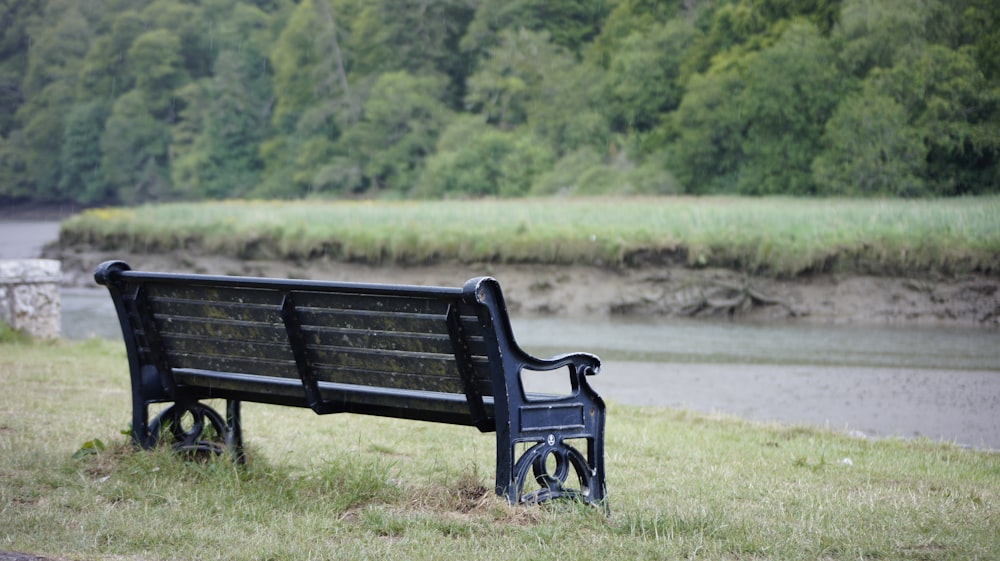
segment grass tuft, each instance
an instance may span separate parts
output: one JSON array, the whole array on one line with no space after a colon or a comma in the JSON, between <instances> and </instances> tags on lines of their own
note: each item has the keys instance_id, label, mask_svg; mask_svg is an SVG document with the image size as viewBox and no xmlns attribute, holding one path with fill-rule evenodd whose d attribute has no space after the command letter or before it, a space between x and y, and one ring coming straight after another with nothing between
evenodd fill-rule
<instances>
[{"instance_id":1,"label":"grass tuft","mask_svg":"<svg viewBox=\"0 0 1000 561\"><path fill-rule=\"evenodd\" d=\"M538 198L518 200L400 201L238 201L149 205L133 208L88 210L63 222L60 237L63 246L89 245L100 249L134 253L195 252L251 259L308 260L323 259L381 264L429 264L445 261L569 264L620 267L666 262L696 267L726 267L751 274L787 277L814 273L947 274L1000 272L1000 196L946 199L906 200L693 197L625 198Z\"/></svg>"}]
</instances>

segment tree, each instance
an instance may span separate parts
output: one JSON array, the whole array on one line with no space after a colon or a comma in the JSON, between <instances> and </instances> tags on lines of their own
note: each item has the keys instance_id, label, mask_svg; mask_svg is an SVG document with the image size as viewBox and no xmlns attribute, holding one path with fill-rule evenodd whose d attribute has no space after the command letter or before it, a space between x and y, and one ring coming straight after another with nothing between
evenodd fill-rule
<instances>
[{"instance_id":1,"label":"tree","mask_svg":"<svg viewBox=\"0 0 1000 561\"><path fill-rule=\"evenodd\" d=\"M191 148L175 160L172 177L176 186L189 197L219 199L245 196L256 185L262 164L258 152L258 146L266 129L266 117L265 108L269 92L266 75L260 77L259 66L251 65L235 51L225 51L219 55L215 65L214 76L203 84L204 94L196 94L200 106L192 104L181 116L186 120L200 119L200 130Z\"/></svg>"},{"instance_id":2,"label":"tree","mask_svg":"<svg viewBox=\"0 0 1000 561\"><path fill-rule=\"evenodd\" d=\"M742 151L745 160L741 166L737 189L743 194L810 194L813 190L811 163L820 151L823 128L851 82L837 70L833 51L811 23L801 22L788 28L779 41L754 56L746 63L744 72L746 86L739 98L739 111L745 123Z\"/></svg>"},{"instance_id":3,"label":"tree","mask_svg":"<svg viewBox=\"0 0 1000 561\"><path fill-rule=\"evenodd\" d=\"M59 191L63 197L87 204L106 202L113 199L113 194L107 188L101 167L102 156L100 146L100 139L108 113L108 103L102 100L95 100L74 105L66 119L58 167L60 171Z\"/></svg>"},{"instance_id":4,"label":"tree","mask_svg":"<svg viewBox=\"0 0 1000 561\"><path fill-rule=\"evenodd\" d=\"M734 0L727 2L702 4L685 1L686 17L694 21L695 26L704 31L696 36L688 52L684 75L707 70L715 56L731 51L735 53L749 53L761 50L775 43L795 20L806 20L813 24L823 36L828 35L837 20L842 0Z\"/></svg>"},{"instance_id":5,"label":"tree","mask_svg":"<svg viewBox=\"0 0 1000 561\"><path fill-rule=\"evenodd\" d=\"M664 136L672 139L666 150L666 165L688 193L735 192L743 156L743 138L746 124L741 115L738 100L746 86L735 65L725 65L720 63L706 73L693 76L688 84L686 93L680 105L665 125Z\"/></svg>"},{"instance_id":6,"label":"tree","mask_svg":"<svg viewBox=\"0 0 1000 561\"><path fill-rule=\"evenodd\" d=\"M768 21L774 22L782 20L791 20L797 17L806 17L824 36L830 32L838 20L843 0L752 0L753 7Z\"/></svg>"},{"instance_id":7,"label":"tree","mask_svg":"<svg viewBox=\"0 0 1000 561\"><path fill-rule=\"evenodd\" d=\"M1000 153L1000 91L991 87L978 67L971 49L954 50L942 45L931 45L925 48L907 48L899 54L899 63L889 70L874 73L870 78L871 86L879 92L890 96L906 110L908 122L920 135L927 150L927 179L929 192L939 195L950 195L996 191Z\"/></svg>"},{"instance_id":8,"label":"tree","mask_svg":"<svg viewBox=\"0 0 1000 561\"><path fill-rule=\"evenodd\" d=\"M169 130L166 125L151 114L145 103L145 97L139 90L134 90L118 98L107 121L100 142L102 154L102 167L109 190L114 194L116 201L133 204L140 202L166 200L172 198L167 168L168 160Z\"/></svg>"},{"instance_id":9,"label":"tree","mask_svg":"<svg viewBox=\"0 0 1000 561\"><path fill-rule=\"evenodd\" d=\"M46 5L43 18L28 29L33 39L28 51L28 63L21 87L26 100L17 110L14 123L22 130L21 142L8 145L10 150L24 150L22 154L9 153L9 160L23 166L24 181L30 186L39 200L60 200L59 183L58 155L61 149L65 119L73 104L76 81L76 71L82 54L87 50L92 34L88 23L73 3L66 0L55 0ZM53 25L43 25L51 20Z\"/></svg>"},{"instance_id":10,"label":"tree","mask_svg":"<svg viewBox=\"0 0 1000 561\"><path fill-rule=\"evenodd\" d=\"M605 83L611 120L616 131L649 130L658 124L662 114L676 109L680 103L684 90L680 73L686 46L692 40L693 30L686 22L672 19L668 24L654 26L646 33L634 33L623 39L610 62Z\"/></svg>"},{"instance_id":11,"label":"tree","mask_svg":"<svg viewBox=\"0 0 1000 561\"><path fill-rule=\"evenodd\" d=\"M452 116L441 99L447 81L438 75L414 76L405 72L393 72L381 75L374 84L364 104L363 115L359 122L346 133L339 143L341 154L348 153L350 159L358 163L371 189L378 191L389 190L403 193L410 189L423 166L424 159L433 152L438 137Z\"/></svg>"},{"instance_id":12,"label":"tree","mask_svg":"<svg viewBox=\"0 0 1000 561\"><path fill-rule=\"evenodd\" d=\"M0 4L0 138L7 136L15 125L15 114L19 106L25 101L22 84L28 65L28 58L25 48L30 43L29 28L42 12L44 3L33 0L9 0Z\"/></svg>"},{"instance_id":13,"label":"tree","mask_svg":"<svg viewBox=\"0 0 1000 561\"><path fill-rule=\"evenodd\" d=\"M527 131L504 131L485 126L480 118L467 116L455 120L442 135L436 153L428 159L426 167L414 191L414 195L428 197L461 197L498 196L511 197L527 195L535 178L552 166L554 158L547 146Z\"/></svg>"},{"instance_id":14,"label":"tree","mask_svg":"<svg viewBox=\"0 0 1000 561\"><path fill-rule=\"evenodd\" d=\"M178 94L182 109L179 120L172 128L172 158L171 177L176 189L190 199L244 197L257 186L263 163L258 149L267 131L268 113L272 91L266 56L272 40L265 13L255 7L240 4L233 7L222 25L217 29L221 49L214 63L211 76L186 85Z\"/></svg>"},{"instance_id":15,"label":"tree","mask_svg":"<svg viewBox=\"0 0 1000 561\"><path fill-rule=\"evenodd\" d=\"M492 48L502 43L504 33L522 29L534 32L546 32L552 39L553 43L575 53L579 53L584 44L590 42L599 34L603 22L610 12L610 2L603 0L485 0L480 3L465 35L459 44L462 50L479 59Z\"/></svg>"},{"instance_id":16,"label":"tree","mask_svg":"<svg viewBox=\"0 0 1000 561\"><path fill-rule=\"evenodd\" d=\"M164 29L157 29L145 33L136 38L126 54L127 63L130 75L135 79L135 90L141 93L145 105L152 114L160 118L172 120L177 112L174 103L176 90L190 79L185 69L180 38L171 31Z\"/></svg>"},{"instance_id":17,"label":"tree","mask_svg":"<svg viewBox=\"0 0 1000 561\"><path fill-rule=\"evenodd\" d=\"M925 44L933 39L932 30L936 22L953 17L939 0L844 0L840 21L832 34L835 48L846 71L861 79L875 68L891 68L896 62L897 52L916 43Z\"/></svg>"},{"instance_id":18,"label":"tree","mask_svg":"<svg viewBox=\"0 0 1000 561\"><path fill-rule=\"evenodd\" d=\"M971 0L962 14L961 23L961 31L964 36L964 43L971 45L974 51L978 66L986 78L995 86L1000 82L1000 4L991 0Z\"/></svg>"},{"instance_id":19,"label":"tree","mask_svg":"<svg viewBox=\"0 0 1000 561\"><path fill-rule=\"evenodd\" d=\"M568 53L549 42L547 33L522 30L501 32L501 43L490 50L489 58L483 62L479 70L469 78L466 106L474 112L485 114L489 123L503 129L509 129L527 121L530 106L542 95L547 77L573 64L573 60Z\"/></svg>"},{"instance_id":20,"label":"tree","mask_svg":"<svg viewBox=\"0 0 1000 561\"><path fill-rule=\"evenodd\" d=\"M923 193L927 151L917 130L909 126L905 108L893 99L868 88L864 92L852 95L842 102L826 125L824 136L825 149L813 162L814 179L819 193L824 195L861 196L883 195L894 196L915 196Z\"/></svg>"},{"instance_id":21,"label":"tree","mask_svg":"<svg viewBox=\"0 0 1000 561\"><path fill-rule=\"evenodd\" d=\"M133 87L134 79L126 70L126 53L137 37L145 31L145 24L139 13L133 10L127 10L119 13L114 19L109 34L98 36L86 53L79 73L78 98L84 100L103 98L115 98Z\"/></svg>"},{"instance_id":22,"label":"tree","mask_svg":"<svg viewBox=\"0 0 1000 561\"><path fill-rule=\"evenodd\" d=\"M271 53L271 64L274 70L273 86L276 101L271 121L280 132L287 133L294 130L303 112L318 103L338 98L346 100L346 92L340 91L333 66L327 64L326 45L330 44L330 29L318 16L313 2L322 0L303 0L294 10L287 24L282 31Z\"/></svg>"},{"instance_id":23,"label":"tree","mask_svg":"<svg viewBox=\"0 0 1000 561\"><path fill-rule=\"evenodd\" d=\"M448 104L456 108L460 106L465 79L472 65L472 57L458 49L458 43L465 33L474 13L471 3L466 0L380 0L373 2L364 2L360 13L351 21L348 46L351 72L360 75L369 75L400 71L416 75L431 73L447 76L449 80L446 97Z\"/></svg>"},{"instance_id":24,"label":"tree","mask_svg":"<svg viewBox=\"0 0 1000 561\"><path fill-rule=\"evenodd\" d=\"M226 22L213 22L206 18L205 10L202 6L178 2L174 0L155 0L140 13L147 29L155 29L166 30L175 35L181 43L177 53L180 60L179 65L186 75L196 79L210 75L217 52L217 28Z\"/></svg>"},{"instance_id":25,"label":"tree","mask_svg":"<svg viewBox=\"0 0 1000 561\"><path fill-rule=\"evenodd\" d=\"M264 166L261 172L261 183L251 192L252 196L297 197L324 187L316 183L317 169L329 164L336 155L335 142L342 132L341 123L351 124L358 119L360 89L344 90L335 61L331 60L329 52L335 30L319 14L316 3L327 0L303 0L293 11L270 52L270 60L273 71L272 88L274 104L270 115L271 135L260 144L260 156Z\"/></svg>"}]
</instances>

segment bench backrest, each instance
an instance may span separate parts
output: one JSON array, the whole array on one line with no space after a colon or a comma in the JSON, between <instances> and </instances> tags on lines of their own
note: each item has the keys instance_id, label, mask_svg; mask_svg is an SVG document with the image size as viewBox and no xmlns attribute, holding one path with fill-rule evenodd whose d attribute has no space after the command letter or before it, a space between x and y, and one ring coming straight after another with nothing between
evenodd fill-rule
<instances>
[{"instance_id":1,"label":"bench backrest","mask_svg":"<svg viewBox=\"0 0 1000 561\"><path fill-rule=\"evenodd\" d=\"M472 279L462 288L324 282L131 271L124 262L107 262L99 268L94 277L111 290L128 348L134 388L138 383L146 401L217 397L314 408L317 413L356 412L478 426L483 431L495 430L494 391L505 392L501 360L511 345L508 318L493 318L496 307L483 304L484 290L494 290L502 308L498 285L489 278Z\"/></svg>"}]
</instances>

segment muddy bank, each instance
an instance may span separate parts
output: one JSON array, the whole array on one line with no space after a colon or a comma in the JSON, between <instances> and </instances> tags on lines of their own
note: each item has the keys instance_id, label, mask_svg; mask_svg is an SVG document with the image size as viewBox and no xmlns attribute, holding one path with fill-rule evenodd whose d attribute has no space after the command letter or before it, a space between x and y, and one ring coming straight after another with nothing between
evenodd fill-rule
<instances>
[{"instance_id":1,"label":"muddy bank","mask_svg":"<svg viewBox=\"0 0 1000 561\"><path fill-rule=\"evenodd\" d=\"M110 253L50 244L42 251L45 257L61 260L68 286L93 286L92 273L97 264L108 259L123 259L137 269L215 274L455 286L474 276L489 275L499 279L512 312L523 315L540 314L571 317L636 316L677 317L737 317L755 321L796 320L829 323L870 323L1000 326L1000 278L975 275L946 278L907 278L854 275L820 275L790 279L748 277L737 272L719 269L695 269L678 265L650 265L620 269L580 266L486 263L444 263L418 267L384 266L316 260L293 263L280 261L249 261L219 256L192 255L179 253L151 254Z\"/></svg>"}]
</instances>

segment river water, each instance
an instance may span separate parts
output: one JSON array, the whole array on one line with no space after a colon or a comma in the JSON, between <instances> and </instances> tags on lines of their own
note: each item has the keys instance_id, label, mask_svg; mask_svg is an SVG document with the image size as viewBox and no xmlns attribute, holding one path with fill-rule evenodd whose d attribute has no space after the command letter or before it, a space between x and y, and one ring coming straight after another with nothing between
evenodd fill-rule
<instances>
[{"instance_id":1,"label":"river water","mask_svg":"<svg viewBox=\"0 0 1000 561\"><path fill-rule=\"evenodd\" d=\"M643 320L596 318L590 321L553 317L514 317L515 336L527 350L539 356L581 350L600 355L605 363L600 374L590 380L600 394L615 403L684 408L705 412L727 414L758 421L817 425L868 436L925 437L1000 451L1000 332L990 328L958 327L858 326L718 321ZM63 288L62 297L63 336L72 339L95 337L121 339L115 313L105 289ZM43 244L56 238L58 222L0 222L0 258L36 258ZM547 373L524 375L531 390L564 391L567 377Z\"/></svg>"}]
</instances>

